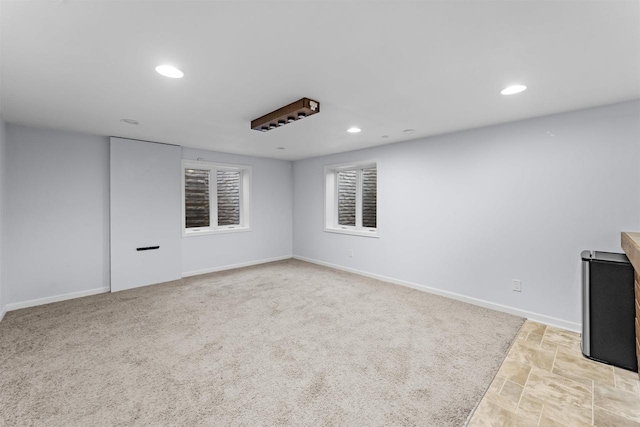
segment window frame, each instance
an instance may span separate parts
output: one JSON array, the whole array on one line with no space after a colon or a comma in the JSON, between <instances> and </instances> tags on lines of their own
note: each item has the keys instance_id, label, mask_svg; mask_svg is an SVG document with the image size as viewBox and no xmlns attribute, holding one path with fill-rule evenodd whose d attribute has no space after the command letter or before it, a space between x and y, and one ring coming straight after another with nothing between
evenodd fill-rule
<instances>
[{"instance_id":1,"label":"window frame","mask_svg":"<svg viewBox=\"0 0 640 427\"><path fill-rule=\"evenodd\" d=\"M212 162L197 160L187 160L183 159L181 170L181 192L182 214L181 223L182 237L191 237L216 234L251 231L251 208L252 166L244 165ZM209 215L210 223L209 227L186 228L186 182L185 173L187 169L208 170L210 175L209 184L209 207L210 211ZM219 170L228 171L236 171L240 173L239 203L240 203L240 224L219 226L218 221L217 173Z\"/></svg>"},{"instance_id":2,"label":"window frame","mask_svg":"<svg viewBox=\"0 0 640 427\"><path fill-rule=\"evenodd\" d=\"M324 231L327 232L374 238L379 238L378 203L376 202L376 227L362 227L362 196L363 195L362 182L363 169L376 167L376 201L378 200L379 189L378 180L378 160L368 160L340 164L326 165L324 169L325 198L324 203ZM356 226L342 225L338 224L338 172L348 170L356 170Z\"/></svg>"}]
</instances>

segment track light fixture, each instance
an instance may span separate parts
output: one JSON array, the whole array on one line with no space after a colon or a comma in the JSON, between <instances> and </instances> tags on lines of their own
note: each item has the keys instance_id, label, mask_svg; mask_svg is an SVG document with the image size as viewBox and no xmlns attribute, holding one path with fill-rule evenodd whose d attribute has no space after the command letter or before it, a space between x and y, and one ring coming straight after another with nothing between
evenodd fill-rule
<instances>
[{"instance_id":1,"label":"track light fixture","mask_svg":"<svg viewBox=\"0 0 640 427\"><path fill-rule=\"evenodd\" d=\"M286 106L273 111L259 118L251 121L251 128L258 131L265 132L277 128L300 119L308 117L321 111L319 102L307 98L303 98Z\"/></svg>"}]
</instances>

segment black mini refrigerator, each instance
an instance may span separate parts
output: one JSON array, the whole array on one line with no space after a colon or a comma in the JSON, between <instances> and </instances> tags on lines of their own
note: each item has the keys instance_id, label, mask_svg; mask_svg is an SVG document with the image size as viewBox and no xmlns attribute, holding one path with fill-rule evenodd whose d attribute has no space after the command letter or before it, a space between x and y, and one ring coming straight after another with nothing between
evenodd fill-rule
<instances>
[{"instance_id":1,"label":"black mini refrigerator","mask_svg":"<svg viewBox=\"0 0 640 427\"><path fill-rule=\"evenodd\" d=\"M588 358L637 372L638 368L635 345L634 271L625 254L590 251L582 251L582 293L583 297L582 306L583 317L582 336L582 353Z\"/></svg>"}]
</instances>

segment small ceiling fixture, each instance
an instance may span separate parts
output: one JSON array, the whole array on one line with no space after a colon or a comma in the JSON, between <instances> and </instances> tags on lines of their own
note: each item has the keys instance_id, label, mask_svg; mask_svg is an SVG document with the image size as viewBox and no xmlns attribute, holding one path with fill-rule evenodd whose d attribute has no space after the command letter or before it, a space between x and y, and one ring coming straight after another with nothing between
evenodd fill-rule
<instances>
[{"instance_id":1,"label":"small ceiling fixture","mask_svg":"<svg viewBox=\"0 0 640 427\"><path fill-rule=\"evenodd\" d=\"M278 150L285 150L285 147L277 147Z\"/></svg>"},{"instance_id":2,"label":"small ceiling fixture","mask_svg":"<svg viewBox=\"0 0 640 427\"><path fill-rule=\"evenodd\" d=\"M516 94L522 92L527 89L527 86L517 84L519 85L515 85L509 86L503 89L500 93L503 95L509 95Z\"/></svg>"},{"instance_id":3,"label":"small ceiling fixture","mask_svg":"<svg viewBox=\"0 0 640 427\"><path fill-rule=\"evenodd\" d=\"M136 120L132 119L128 119L124 118L126 119L121 119L120 121L127 124L134 125L139 125L139 122Z\"/></svg>"},{"instance_id":4,"label":"small ceiling fixture","mask_svg":"<svg viewBox=\"0 0 640 427\"><path fill-rule=\"evenodd\" d=\"M265 115L251 121L251 129L264 132L277 128L312 115L318 113L320 110L319 102L306 98L301 98L301 99L288 105L273 111Z\"/></svg>"},{"instance_id":5,"label":"small ceiling fixture","mask_svg":"<svg viewBox=\"0 0 640 427\"><path fill-rule=\"evenodd\" d=\"M170 65L160 65L155 68L155 69L158 73L164 76L171 78L181 78L185 75L182 71L177 68Z\"/></svg>"},{"instance_id":6,"label":"small ceiling fixture","mask_svg":"<svg viewBox=\"0 0 640 427\"><path fill-rule=\"evenodd\" d=\"M352 127L348 129L347 132L352 133L357 133L361 132L361 129L357 127Z\"/></svg>"},{"instance_id":7,"label":"small ceiling fixture","mask_svg":"<svg viewBox=\"0 0 640 427\"><path fill-rule=\"evenodd\" d=\"M411 134L415 133L415 129L407 129L403 130L403 133L411 135L409 134Z\"/></svg>"}]
</instances>

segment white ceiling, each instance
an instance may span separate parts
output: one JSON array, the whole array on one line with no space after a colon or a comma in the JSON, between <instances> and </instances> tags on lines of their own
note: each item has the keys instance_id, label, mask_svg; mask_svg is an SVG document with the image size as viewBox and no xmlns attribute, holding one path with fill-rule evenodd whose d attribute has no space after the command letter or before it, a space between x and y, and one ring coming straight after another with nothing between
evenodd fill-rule
<instances>
[{"instance_id":1,"label":"white ceiling","mask_svg":"<svg viewBox=\"0 0 640 427\"><path fill-rule=\"evenodd\" d=\"M286 159L300 159L627 100L640 98L640 3L636 1L386 1L368 2L330 1L234 2L204 1L49 1L4 1L0 4L1 116L6 122L163 142L226 152ZM250 129L250 121L304 96L320 101L321 113L264 134ZM171 62L186 73L184 79L174 80L158 75L153 68ZM498 94L503 87L518 82L530 87L524 93L507 97ZM347 134L346 129L355 125L364 129L360 134ZM140 121L138 127L119 122L123 117ZM412 136L401 132L408 127L417 130Z\"/></svg>"}]
</instances>

